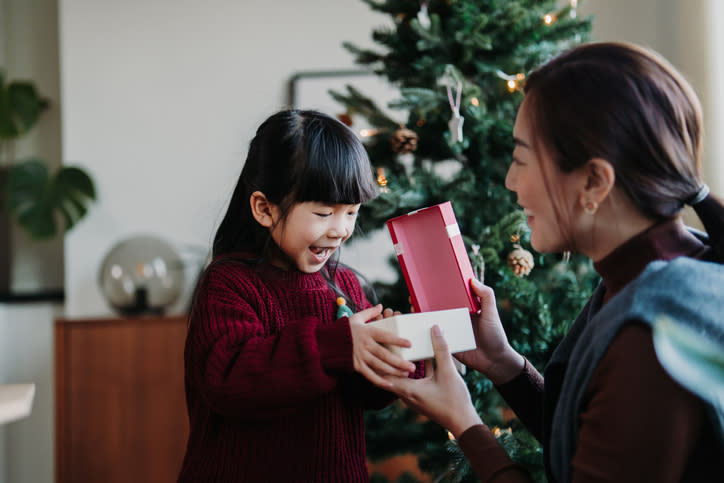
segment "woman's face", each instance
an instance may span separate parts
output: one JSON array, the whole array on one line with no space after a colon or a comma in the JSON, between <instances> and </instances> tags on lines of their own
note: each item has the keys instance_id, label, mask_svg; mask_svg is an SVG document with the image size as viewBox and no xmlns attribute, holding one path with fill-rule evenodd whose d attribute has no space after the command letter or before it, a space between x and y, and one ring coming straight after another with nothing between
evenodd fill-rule
<instances>
[{"instance_id":1,"label":"woman's face","mask_svg":"<svg viewBox=\"0 0 724 483\"><path fill-rule=\"evenodd\" d=\"M542 253L551 252L560 252L571 249L572 226L570 220L576 201L576 191L580 175L575 173L567 174L560 171L549 154L536 148L542 144L535 141L525 99L519 108L514 127L514 144L513 159L508 171L505 182L505 187L517 194L517 202L524 210L531 233L531 244L535 250Z\"/></svg>"}]
</instances>

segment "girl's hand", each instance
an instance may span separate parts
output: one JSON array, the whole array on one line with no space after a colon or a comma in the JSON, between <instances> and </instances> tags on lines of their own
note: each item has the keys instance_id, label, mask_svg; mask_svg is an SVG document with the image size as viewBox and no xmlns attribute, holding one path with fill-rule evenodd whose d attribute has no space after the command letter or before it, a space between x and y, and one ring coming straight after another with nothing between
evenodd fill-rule
<instances>
[{"instance_id":1,"label":"girl's hand","mask_svg":"<svg viewBox=\"0 0 724 483\"><path fill-rule=\"evenodd\" d=\"M433 367L432 360L425 361L425 377L421 379L413 379L390 376L386 378L392 385L391 391L395 393L410 407L438 423L450 431L457 438L467 429L482 422L473 405L466 384L456 369L451 354L438 326L434 325L431 331L431 336L437 367Z\"/></svg>"},{"instance_id":2,"label":"girl's hand","mask_svg":"<svg viewBox=\"0 0 724 483\"><path fill-rule=\"evenodd\" d=\"M477 348L472 350L456 354L456 358L466 365L475 369L487 376L495 385L508 382L520 373L524 366L524 358L511 347L508 341L498 314L494 292L491 288L472 278L471 283L472 291L480 298L481 311L473 317L473 327Z\"/></svg>"},{"instance_id":3,"label":"girl's hand","mask_svg":"<svg viewBox=\"0 0 724 483\"><path fill-rule=\"evenodd\" d=\"M393 376L406 377L415 370L414 364L404 359L387 349L383 344L394 345L410 348L411 344L407 339L401 338L386 330L366 325L367 321L384 316L381 304L358 312L349 318L350 327L353 341L353 357L354 369L376 385L385 388L390 388L390 383L384 380L382 376ZM393 314L392 310L387 308L389 316Z\"/></svg>"},{"instance_id":4,"label":"girl's hand","mask_svg":"<svg viewBox=\"0 0 724 483\"><path fill-rule=\"evenodd\" d=\"M399 311L393 311L393 309L389 308L385 308L380 315L376 316L373 320L380 320L401 314L401 312Z\"/></svg>"}]
</instances>

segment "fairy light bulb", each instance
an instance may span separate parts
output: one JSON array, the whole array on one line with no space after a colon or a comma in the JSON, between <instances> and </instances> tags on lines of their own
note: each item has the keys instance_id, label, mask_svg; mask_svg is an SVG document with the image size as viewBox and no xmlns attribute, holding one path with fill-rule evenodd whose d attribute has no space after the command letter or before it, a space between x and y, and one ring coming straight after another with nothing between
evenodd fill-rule
<instances>
[{"instance_id":1,"label":"fairy light bulb","mask_svg":"<svg viewBox=\"0 0 724 483\"><path fill-rule=\"evenodd\" d=\"M478 98L474 97L470 99L470 101L473 106L479 106L479 102Z\"/></svg>"},{"instance_id":2,"label":"fairy light bulb","mask_svg":"<svg viewBox=\"0 0 724 483\"><path fill-rule=\"evenodd\" d=\"M543 20L546 25L552 25L556 20L556 16L553 14L549 13L544 15Z\"/></svg>"},{"instance_id":3,"label":"fairy light bulb","mask_svg":"<svg viewBox=\"0 0 724 483\"><path fill-rule=\"evenodd\" d=\"M383 167L379 167L378 169L377 167L377 182L380 188L380 192L384 193L389 191L388 190L387 186L388 182L385 174L385 170Z\"/></svg>"},{"instance_id":4,"label":"fairy light bulb","mask_svg":"<svg viewBox=\"0 0 724 483\"><path fill-rule=\"evenodd\" d=\"M506 81L507 88L511 93L522 88L523 83L525 79L525 74L519 73L512 75L507 74L502 71L498 70L497 73L498 77Z\"/></svg>"}]
</instances>

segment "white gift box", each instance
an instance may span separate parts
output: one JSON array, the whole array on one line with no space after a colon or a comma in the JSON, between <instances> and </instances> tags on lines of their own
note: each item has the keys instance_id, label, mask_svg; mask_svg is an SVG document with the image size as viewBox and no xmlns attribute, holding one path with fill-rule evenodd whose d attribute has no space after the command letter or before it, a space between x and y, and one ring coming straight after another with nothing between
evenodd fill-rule
<instances>
[{"instance_id":1,"label":"white gift box","mask_svg":"<svg viewBox=\"0 0 724 483\"><path fill-rule=\"evenodd\" d=\"M416 361L434 358L431 336L431 329L433 325L439 325L451 353L455 353L475 349L476 345L468 307L453 309L415 313L397 315L367 323L392 332L398 336L407 339L411 342L411 347L407 348L392 345L388 347L391 351L409 361Z\"/></svg>"}]
</instances>

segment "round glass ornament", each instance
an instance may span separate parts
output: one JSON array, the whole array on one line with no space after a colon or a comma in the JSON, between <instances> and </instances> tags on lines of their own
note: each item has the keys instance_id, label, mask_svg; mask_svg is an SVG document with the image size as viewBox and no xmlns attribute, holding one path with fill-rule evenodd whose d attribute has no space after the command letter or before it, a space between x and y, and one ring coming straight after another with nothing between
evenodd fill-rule
<instances>
[{"instance_id":1,"label":"round glass ornament","mask_svg":"<svg viewBox=\"0 0 724 483\"><path fill-rule=\"evenodd\" d=\"M122 240L115 244L104 258L99 271L99 285L105 299L112 308L121 314L127 316L150 314L161 314L178 299L183 289L184 281L184 264L181 257L169 243L159 237L148 235L139 235Z\"/></svg>"}]
</instances>

